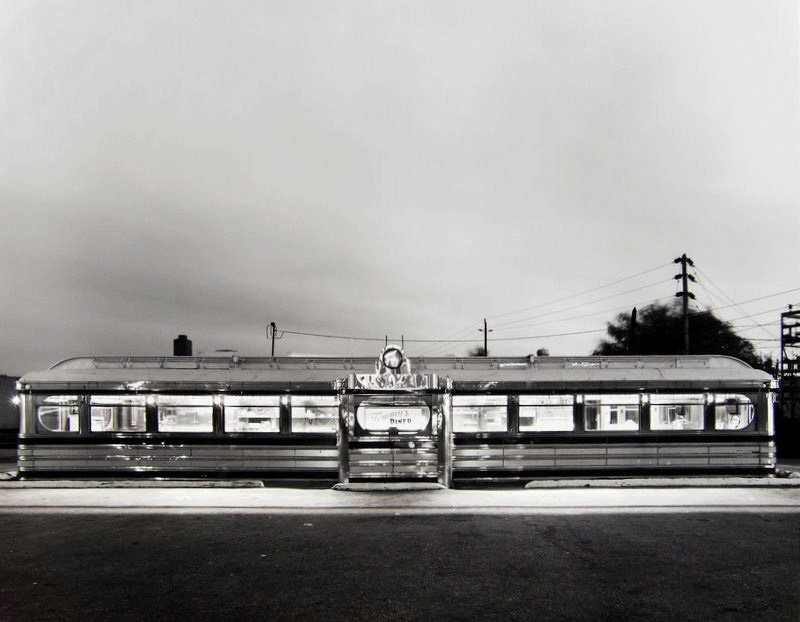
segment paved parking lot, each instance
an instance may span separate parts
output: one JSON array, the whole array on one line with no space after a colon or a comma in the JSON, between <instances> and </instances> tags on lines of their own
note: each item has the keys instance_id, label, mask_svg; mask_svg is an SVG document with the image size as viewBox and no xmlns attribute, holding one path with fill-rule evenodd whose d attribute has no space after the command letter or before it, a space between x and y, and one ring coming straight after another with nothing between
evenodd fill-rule
<instances>
[{"instance_id":1,"label":"paved parking lot","mask_svg":"<svg viewBox=\"0 0 800 622\"><path fill-rule=\"evenodd\" d=\"M381 493L379 507L358 507L362 498L346 492L347 506L334 510L324 502L299 511L290 504L246 505L241 497L222 499L215 490L199 490L169 506L159 497L142 507L112 507L126 499L115 490L92 510L78 502L68 503L75 491L63 491L49 508L6 507L0 514L0 549L4 561L0 583L0 620L12 621L283 620L399 620L501 620L796 621L800 616L800 521L795 491L773 491L748 501L748 508L716 495L705 510L685 504L658 509L653 499L628 498L631 508L620 508L621 497L602 501L564 490L554 497L538 491L522 491L538 500L538 507L496 505L476 513L474 497L467 506L410 511L408 495ZM31 501L27 491L13 491L16 501Z\"/></svg>"},{"instance_id":2,"label":"paved parking lot","mask_svg":"<svg viewBox=\"0 0 800 622\"><path fill-rule=\"evenodd\" d=\"M0 488L0 549L4 561L0 586L0 620L131 621L175 619L240 620L601 620L796 621L800 615L800 488L750 488L702 488L451 490L373 493L281 488L209 489Z\"/></svg>"}]
</instances>

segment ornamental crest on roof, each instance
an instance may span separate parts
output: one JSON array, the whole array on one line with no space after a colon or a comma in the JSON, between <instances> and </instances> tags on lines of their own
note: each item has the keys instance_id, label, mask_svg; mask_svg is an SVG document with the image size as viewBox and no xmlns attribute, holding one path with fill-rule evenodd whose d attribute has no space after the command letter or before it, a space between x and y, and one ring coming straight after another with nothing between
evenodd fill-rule
<instances>
[{"instance_id":1,"label":"ornamental crest on roof","mask_svg":"<svg viewBox=\"0 0 800 622\"><path fill-rule=\"evenodd\" d=\"M406 357L402 348L396 345L387 345L383 350L376 361L374 374L355 374L350 376L349 388L354 389L382 390L401 389L430 389L435 388L436 380L436 375L412 374L410 359Z\"/></svg>"}]
</instances>

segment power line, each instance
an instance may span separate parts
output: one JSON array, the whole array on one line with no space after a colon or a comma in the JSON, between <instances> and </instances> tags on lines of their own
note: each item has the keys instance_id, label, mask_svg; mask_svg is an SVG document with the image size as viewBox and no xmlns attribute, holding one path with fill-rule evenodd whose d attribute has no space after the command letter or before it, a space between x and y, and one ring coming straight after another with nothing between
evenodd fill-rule
<instances>
[{"instance_id":1,"label":"power line","mask_svg":"<svg viewBox=\"0 0 800 622\"><path fill-rule=\"evenodd\" d=\"M551 320L518 326L502 328L497 329L498 331L515 330L517 329L569 321L603 314L624 312L634 306L637 307L649 305L666 300L673 300L673 295L663 297L635 303L595 312L588 313L554 320Z\"/></svg>"},{"instance_id":2,"label":"power line","mask_svg":"<svg viewBox=\"0 0 800 622\"><path fill-rule=\"evenodd\" d=\"M599 329L594 329L582 331L569 332L553 334L536 335L500 338L496 338L492 341L511 341L537 339L566 336L588 334L600 332L606 332L607 328L603 328Z\"/></svg>"},{"instance_id":3,"label":"power line","mask_svg":"<svg viewBox=\"0 0 800 622\"><path fill-rule=\"evenodd\" d=\"M736 307L742 314L755 322L753 326L760 328L770 335L769 339L750 339L750 341L777 341L769 332L764 325L754 321L753 317L782 309L784 307L748 314L738 306L793 292L800 291L800 287L762 296L739 302L734 301L706 275L701 270L695 269L730 303L717 309ZM653 283L591 301L555 311L510 321L496 325L498 331L511 330L511 325L529 320L549 316L592 304L658 285L665 281L661 280ZM475 324L471 324L444 339L403 339L410 343L432 344L422 350L437 350L449 344L477 343L477 338L457 339L451 338L474 328ZM502 317L577 297L660 269L671 264L662 265L552 302L490 317ZM292 334L300 336L356 341L381 342L385 341L385 337L373 337L338 335L300 331L282 330L280 334ZM492 341L518 341L606 332L606 327L592 330L509 337L497 337ZM513 327L515 329L574 320L604 313L615 312L618 308L554 320ZM686 273L685 266L690 263L689 258L683 263L683 257L674 261L682 263L684 270L678 277L684 281L683 291L678 294L688 298L693 296L685 294L687 280L697 281ZM669 296L638 303L634 305L653 304L660 301L673 298ZM717 297L700 282L701 287L712 299ZM732 329L736 327L727 322ZM743 329L752 327L737 327Z\"/></svg>"},{"instance_id":4,"label":"power line","mask_svg":"<svg viewBox=\"0 0 800 622\"><path fill-rule=\"evenodd\" d=\"M351 336L334 335L297 331L293 331L285 329L281 331L285 334L291 334L301 336L306 336L322 338L357 341L364 341L383 342L384 338L363 337Z\"/></svg>"},{"instance_id":5,"label":"power line","mask_svg":"<svg viewBox=\"0 0 800 622\"><path fill-rule=\"evenodd\" d=\"M705 286L704 282L701 280L694 281L697 282L703 290L709 297L711 304L705 306L710 311L715 312L714 305L714 299L719 300L723 303L726 302L714 294L708 289Z\"/></svg>"},{"instance_id":6,"label":"power line","mask_svg":"<svg viewBox=\"0 0 800 622\"><path fill-rule=\"evenodd\" d=\"M546 303L543 303L515 311L492 316L486 316L493 318L503 317L535 308L546 306L567 300L623 282L668 266L669 264L664 264L597 287ZM475 323L470 323L469 325L454 333L442 340L435 341L441 345L434 345L423 348L423 352L433 352L446 346L447 343L456 342L452 338L473 329ZM581 305L577 305L572 307L549 313L523 318L500 324L499 327L507 327L513 324L570 310L576 308ZM663 280L658 282L585 303L582 304L584 306L657 285L663 283ZM646 304L663 300L665 298L660 298L638 304ZM577 317L585 317L606 312L604 311ZM552 322L536 323L527 326L533 326L550 323ZM497 330L510 330L510 328L499 328L495 325ZM461 343L467 343L472 342L464 339ZM566 319L558 321L568 321Z\"/></svg>"},{"instance_id":7,"label":"power line","mask_svg":"<svg viewBox=\"0 0 800 622\"><path fill-rule=\"evenodd\" d=\"M616 280L612 282L571 295L548 302L535 305L505 313L489 316L492 319L503 317L553 304L567 300L611 286L655 271L672 264L668 263Z\"/></svg>"},{"instance_id":8,"label":"power line","mask_svg":"<svg viewBox=\"0 0 800 622\"><path fill-rule=\"evenodd\" d=\"M732 307L736 307L739 312L743 315L747 315L745 311L737 306L737 303L734 302L732 298L725 293L714 281L698 268L696 271L702 275L704 279L708 280L709 284L713 286L722 296L721 301L731 303L717 308L717 311L728 308Z\"/></svg>"},{"instance_id":9,"label":"power line","mask_svg":"<svg viewBox=\"0 0 800 622\"><path fill-rule=\"evenodd\" d=\"M767 314L768 313L776 313L774 312L785 310L785 305L783 306L769 309L762 311L749 314L749 317L754 317ZM764 324L755 323L747 326L758 327L764 327ZM737 326L731 322L727 322L732 326ZM740 319L745 319L743 318L737 318Z\"/></svg>"},{"instance_id":10,"label":"power line","mask_svg":"<svg viewBox=\"0 0 800 622\"><path fill-rule=\"evenodd\" d=\"M734 302L730 296L729 296L704 273L698 269L698 270L709 283L718 291L722 294L724 303L725 299L731 304L721 306L717 308L717 312L723 309L734 307L738 310L742 317L746 317L755 323L768 334L770 334L765 327L754 320L752 315L743 310L739 305L740 303Z\"/></svg>"},{"instance_id":11,"label":"power line","mask_svg":"<svg viewBox=\"0 0 800 622\"><path fill-rule=\"evenodd\" d=\"M314 337L347 340L382 342L386 338L335 335L298 331L284 330L280 333ZM526 336L496 338L492 341L507 341L554 337L601 332L605 332L606 328L561 333ZM458 339L447 338L443 339L405 339L405 342L412 343L446 344L453 343L469 343L478 342L480 339ZM534 326L551 323L555 323L612 312L626 308L630 305L626 306L572 317L529 325ZM671 299L672 295L641 302L634 305L651 304L662 300ZM653 284L594 301L596 302L655 285L664 281ZM473 328L474 324L470 325L456 332L452 336L465 332ZM545 317L564 310L551 312L534 317ZM506 328L498 330L511 330L511 328ZM524 326L513 328L524 328ZM437 349L435 345L432 349ZM567 310L577 307L571 307Z\"/></svg>"},{"instance_id":12,"label":"power line","mask_svg":"<svg viewBox=\"0 0 800 622\"><path fill-rule=\"evenodd\" d=\"M800 291L800 287L780 292L759 297L731 304L726 307L720 307L723 308L727 308L733 306L738 307L738 305L751 303L752 302L758 301L777 296L798 291Z\"/></svg>"},{"instance_id":13,"label":"power line","mask_svg":"<svg viewBox=\"0 0 800 622\"><path fill-rule=\"evenodd\" d=\"M726 294L712 279L697 267L697 272L701 274L714 288L720 292L725 299L732 304L722 307L718 307L717 311L728 308L734 307L744 316L752 320L752 316L742 309L739 305L757 301L789 293L800 290L800 288L796 288L777 293L759 297L745 301L739 302L734 302L731 297ZM761 326L762 329L769 334L765 326Z\"/></svg>"},{"instance_id":14,"label":"power line","mask_svg":"<svg viewBox=\"0 0 800 622\"><path fill-rule=\"evenodd\" d=\"M280 333L323 338L361 341L384 342L384 337L347 336L288 330L283 329ZM582 331L514 337L495 338L494 341L508 341L585 334L596 332L605 332L605 328ZM472 343L480 341L480 338L460 339L449 339L405 339L406 342L415 343L445 344L450 343ZM615 309L605 311L595 312L579 316L535 324L540 325L558 322L611 312ZM781 307L770 309L748 315L751 317L774 312L785 308ZM656 302L667 299L673 299L669 296L634 304L634 306ZM747 302L773 297L787 292L781 292L776 294L772 294L753 299ZM461 333L474 328L474 322L467 327L453 334ZM765 328L763 324L756 323L755 326ZM733 303L728 306L734 306L742 303Z\"/></svg>"},{"instance_id":15,"label":"power line","mask_svg":"<svg viewBox=\"0 0 800 622\"><path fill-rule=\"evenodd\" d=\"M730 328L735 332L746 331L757 329L764 331L767 335L772 335L776 329L768 327L768 325L757 322L754 318L758 316L782 310L785 307L778 307L754 313L745 314L739 318L743 319L748 318L754 323L750 324L737 324L732 321L721 320ZM744 303L732 303L718 308L718 310L737 306ZM700 284L709 296L716 298L701 282ZM738 335L743 339L750 341L756 341L757 339L742 335ZM712 313L716 313L712 306L706 305L707 310ZM761 298L766 298L781 294L779 293Z\"/></svg>"},{"instance_id":16,"label":"power line","mask_svg":"<svg viewBox=\"0 0 800 622\"><path fill-rule=\"evenodd\" d=\"M425 353L431 353L446 347L447 343L445 342L438 345L431 345L421 348L420 354ZM453 339L453 338L462 334L470 330L474 330L475 323L471 322L470 324L446 337L445 340Z\"/></svg>"},{"instance_id":17,"label":"power line","mask_svg":"<svg viewBox=\"0 0 800 622\"><path fill-rule=\"evenodd\" d=\"M377 342L384 342L385 338L363 337L335 335L297 331L283 329L282 333L287 334L344 340L372 341ZM598 332L605 332L606 328L550 334L496 338L492 341L511 341L535 339L586 334ZM456 340L452 339L448 340L438 339L403 339L407 343L472 343L478 341L477 339L460 339Z\"/></svg>"},{"instance_id":18,"label":"power line","mask_svg":"<svg viewBox=\"0 0 800 622\"><path fill-rule=\"evenodd\" d=\"M730 327L736 331L746 331L753 330L757 328L763 328L761 324L741 325L737 325L729 324Z\"/></svg>"},{"instance_id":19,"label":"power line","mask_svg":"<svg viewBox=\"0 0 800 622\"><path fill-rule=\"evenodd\" d=\"M746 320L742 319L737 322L739 323L732 322L728 322L729 326L736 329L742 329L765 328L769 331L776 332L780 330L779 322L774 325L767 325L760 323L741 323ZM764 313L756 314L757 315L764 315Z\"/></svg>"},{"instance_id":20,"label":"power line","mask_svg":"<svg viewBox=\"0 0 800 622\"><path fill-rule=\"evenodd\" d=\"M671 281L671 279L663 280L643 286L635 288L622 292L569 307L537 315L510 321L504 323L494 324L496 328L508 326L529 320L548 316L568 311L613 298L644 289L663 284L665 282Z\"/></svg>"}]
</instances>

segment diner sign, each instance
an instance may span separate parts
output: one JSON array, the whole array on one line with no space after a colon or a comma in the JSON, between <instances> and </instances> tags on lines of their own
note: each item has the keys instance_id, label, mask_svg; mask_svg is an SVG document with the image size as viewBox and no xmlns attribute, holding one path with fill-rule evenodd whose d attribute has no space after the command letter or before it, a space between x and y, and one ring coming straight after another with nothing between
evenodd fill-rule
<instances>
[{"instance_id":1,"label":"diner sign","mask_svg":"<svg viewBox=\"0 0 800 622\"><path fill-rule=\"evenodd\" d=\"M427 427L430 417L430 408L426 406L407 406L373 407L368 406L357 408L357 419L359 424L364 430L381 432L394 428L401 432L410 432L422 430Z\"/></svg>"},{"instance_id":2,"label":"diner sign","mask_svg":"<svg viewBox=\"0 0 800 622\"><path fill-rule=\"evenodd\" d=\"M375 390L429 390L438 388L438 376L434 374L419 374L411 372L411 361L405 355L400 346L387 344L376 361L374 374L349 374L348 379L348 388L352 389Z\"/></svg>"},{"instance_id":3,"label":"diner sign","mask_svg":"<svg viewBox=\"0 0 800 622\"><path fill-rule=\"evenodd\" d=\"M428 389L435 388L435 375L431 376L419 374L406 374L381 373L377 374L355 374L350 376L350 387L357 389L367 389L371 390L382 389Z\"/></svg>"}]
</instances>

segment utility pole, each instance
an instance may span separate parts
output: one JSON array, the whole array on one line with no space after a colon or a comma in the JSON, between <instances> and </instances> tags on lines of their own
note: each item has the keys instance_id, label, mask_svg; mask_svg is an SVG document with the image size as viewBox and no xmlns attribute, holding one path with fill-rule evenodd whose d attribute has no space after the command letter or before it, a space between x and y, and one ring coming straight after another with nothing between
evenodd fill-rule
<instances>
[{"instance_id":1,"label":"utility pole","mask_svg":"<svg viewBox=\"0 0 800 622\"><path fill-rule=\"evenodd\" d=\"M632 310L630 318L630 322L628 346L628 355L636 355L636 336L637 314L637 310L635 306Z\"/></svg>"},{"instance_id":2,"label":"utility pole","mask_svg":"<svg viewBox=\"0 0 800 622\"><path fill-rule=\"evenodd\" d=\"M275 342L277 327L275 322L271 322L268 326L267 333L268 331L268 337L271 337L271 356L274 357L275 347Z\"/></svg>"},{"instance_id":3,"label":"utility pole","mask_svg":"<svg viewBox=\"0 0 800 622\"><path fill-rule=\"evenodd\" d=\"M493 330L489 330L487 326L487 321L484 317L483 323L485 328L478 330L484 333L484 356L488 357L488 332L493 332Z\"/></svg>"},{"instance_id":4,"label":"utility pole","mask_svg":"<svg viewBox=\"0 0 800 622\"><path fill-rule=\"evenodd\" d=\"M690 353L689 334L689 321L688 308L689 298L695 299L694 294L688 291L688 280L695 282L695 278L687 273L687 265L694 267L693 261L684 253L681 257L675 259L674 263L681 263L681 273L676 275L674 279L681 279L682 283L682 291L677 293L675 297L681 297L683 300L683 330L684 354L688 355Z\"/></svg>"}]
</instances>

